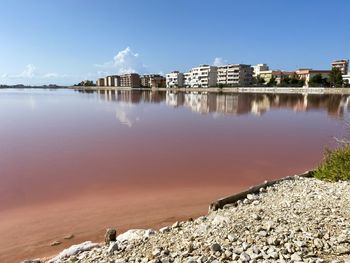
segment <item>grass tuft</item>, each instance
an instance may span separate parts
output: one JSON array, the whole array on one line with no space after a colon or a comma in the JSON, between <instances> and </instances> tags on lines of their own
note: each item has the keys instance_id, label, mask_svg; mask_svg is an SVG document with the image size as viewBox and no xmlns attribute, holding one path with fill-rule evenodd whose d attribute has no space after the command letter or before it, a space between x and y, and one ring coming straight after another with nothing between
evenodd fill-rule
<instances>
[{"instance_id":1,"label":"grass tuft","mask_svg":"<svg viewBox=\"0 0 350 263\"><path fill-rule=\"evenodd\" d=\"M349 145L342 148L339 148L332 151L327 148L324 157L324 159L315 172L314 177L321 180L333 182L340 181L346 181L350 180L350 147Z\"/></svg>"}]
</instances>

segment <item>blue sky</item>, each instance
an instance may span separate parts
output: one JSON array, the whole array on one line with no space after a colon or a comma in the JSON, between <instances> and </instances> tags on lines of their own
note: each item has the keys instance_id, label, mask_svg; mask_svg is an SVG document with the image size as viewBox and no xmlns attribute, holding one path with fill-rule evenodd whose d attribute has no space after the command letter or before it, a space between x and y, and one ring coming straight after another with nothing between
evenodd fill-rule
<instances>
[{"instance_id":1,"label":"blue sky","mask_svg":"<svg viewBox=\"0 0 350 263\"><path fill-rule=\"evenodd\" d=\"M0 32L0 83L49 84L47 83L72 84L84 79L95 79L100 75L133 71L141 73L164 73L174 70L186 71L191 67L201 64L213 64L216 57L222 62L255 64L260 63L268 63L272 69L293 70L300 67L308 67L322 69L329 68L332 59L350 58L350 25L349 20L350 0L292 0L288 1L274 0L213 0L209 1L199 0L135 0L2 0L0 4L1 15Z\"/></svg>"}]
</instances>

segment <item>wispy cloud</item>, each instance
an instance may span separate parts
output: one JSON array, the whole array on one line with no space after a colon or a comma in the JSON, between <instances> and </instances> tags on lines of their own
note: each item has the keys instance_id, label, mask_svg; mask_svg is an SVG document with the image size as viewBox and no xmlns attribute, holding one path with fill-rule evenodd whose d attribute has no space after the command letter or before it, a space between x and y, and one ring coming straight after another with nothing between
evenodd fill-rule
<instances>
[{"instance_id":1,"label":"wispy cloud","mask_svg":"<svg viewBox=\"0 0 350 263\"><path fill-rule=\"evenodd\" d=\"M49 79L66 78L70 76L66 74L59 74L55 72L42 73L38 71L36 66L32 64L27 64L29 65L26 65L23 71L17 74L9 74L5 73L0 76L3 79L16 79L20 80L31 79Z\"/></svg>"},{"instance_id":2,"label":"wispy cloud","mask_svg":"<svg viewBox=\"0 0 350 263\"><path fill-rule=\"evenodd\" d=\"M213 62L213 65L216 66L221 66L227 63L227 61L220 57L216 57Z\"/></svg>"},{"instance_id":3,"label":"wispy cloud","mask_svg":"<svg viewBox=\"0 0 350 263\"><path fill-rule=\"evenodd\" d=\"M125 49L121 50L114 56L112 61L106 62L102 64L96 64L95 66L99 68L109 69L114 71L119 74L132 73L144 73L147 71L147 67L143 64L139 54L132 51L130 47L126 47Z\"/></svg>"},{"instance_id":4,"label":"wispy cloud","mask_svg":"<svg viewBox=\"0 0 350 263\"><path fill-rule=\"evenodd\" d=\"M51 73L47 73L43 75L43 78L52 78L65 77L62 75L60 75L56 73L52 72Z\"/></svg>"},{"instance_id":5,"label":"wispy cloud","mask_svg":"<svg viewBox=\"0 0 350 263\"><path fill-rule=\"evenodd\" d=\"M27 64L25 68L23 72L22 72L16 76L14 77L25 78L33 78L35 75L36 71L36 67L32 64Z\"/></svg>"}]
</instances>

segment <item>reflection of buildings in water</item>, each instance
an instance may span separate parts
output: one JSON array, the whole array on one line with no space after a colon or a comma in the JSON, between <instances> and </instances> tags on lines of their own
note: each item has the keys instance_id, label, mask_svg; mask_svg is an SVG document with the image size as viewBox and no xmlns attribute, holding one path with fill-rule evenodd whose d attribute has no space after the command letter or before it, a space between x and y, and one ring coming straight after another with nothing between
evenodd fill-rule
<instances>
[{"instance_id":1,"label":"reflection of buildings in water","mask_svg":"<svg viewBox=\"0 0 350 263\"><path fill-rule=\"evenodd\" d=\"M208 103L207 102L207 98L208 98L207 94L201 93L186 93L185 95L184 106L191 108L191 110L196 112L203 113L208 113L209 111Z\"/></svg>"},{"instance_id":2,"label":"reflection of buildings in water","mask_svg":"<svg viewBox=\"0 0 350 263\"><path fill-rule=\"evenodd\" d=\"M236 114L238 110L238 104L239 100L238 99L238 95L230 94L219 94L217 95L216 104L216 112L221 113L225 113Z\"/></svg>"},{"instance_id":3,"label":"reflection of buildings in water","mask_svg":"<svg viewBox=\"0 0 350 263\"><path fill-rule=\"evenodd\" d=\"M174 107L178 107L184 105L184 97L185 99L184 93L181 93L167 92L166 97L166 104Z\"/></svg>"},{"instance_id":4,"label":"reflection of buildings in water","mask_svg":"<svg viewBox=\"0 0 350 263\"><path fill-rule=\"evenodd\" d=\"M153 91L109 90L97 90L98 98L108 101L120 101L133 104L142 102L153 103L158 103L165 102L167 105L175 107L182 106L187 107L196 112L203 113L216 112L226 114L240 114L251 113L260 115L268 111L273 108L283 108L292 109L295 111L307 111L325 109L330 116L342 117L345 112L350 112L350 96L334 94L258 94L232 93L218 93L196 92ZM78 91L85 93L92 93L90 92Z\"/></svg>"},{"instance_id":5,"label":"reflection of buildings in water","mask_svg":"<svg viewBox=\"0 0 350 263\"><path fill-rule=\"evenodd\" d=\"M143 102L155 103L159 103L165 100L165 94L162 92L157 91L153 91L123 90L102 89L96 91L98 98L108 101L121 101L127 103L137 104Z\"/></svg>"},{"instance_id":6,"label":"reflection of buildings in water","mask_svg":"<svg viewBox=\"0 0 350 263\"><path fill-rule=\"evenodd\" d=\"M260 115L265 112L267 112L270 108L270 101L269 99L265 94L261 100L253 100L251 104L251 110L250 112L256 115Z\"/></svg>"}]
</instances>

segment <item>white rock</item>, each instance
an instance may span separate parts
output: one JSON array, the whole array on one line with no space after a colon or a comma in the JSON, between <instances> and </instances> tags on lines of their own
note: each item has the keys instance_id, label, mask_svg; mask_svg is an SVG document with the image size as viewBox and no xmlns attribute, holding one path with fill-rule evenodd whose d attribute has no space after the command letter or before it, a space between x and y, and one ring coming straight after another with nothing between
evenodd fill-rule
<instances>
[{"instance_id":1,"label":"white rock","mask_svg":"<svg viewBox=\"0 0 350 263\"><path fill-rule=\"evenodd\" d=\"M117 239L118 242L122 242L121 243L126 241L129 242L133 240L138 240L143 238L146 234L146 230L142 229L132 229L127 231L122 234L118 235L116 239Z\"/></svg>"},{"instance_id":2,"label":"white rock","mask_svg":"<svg viewBox=\"0 0 350 263\"><path fill-rule=\"evenodd\" d=\"M62 259L72 256L84 251L87 251L100 246L96 243L92 243L91 241L87 241L80 244L74 245L64 250L55 257L49 260L48 263L54 263L58 262Z\"/></svg>"}]
</instances>

